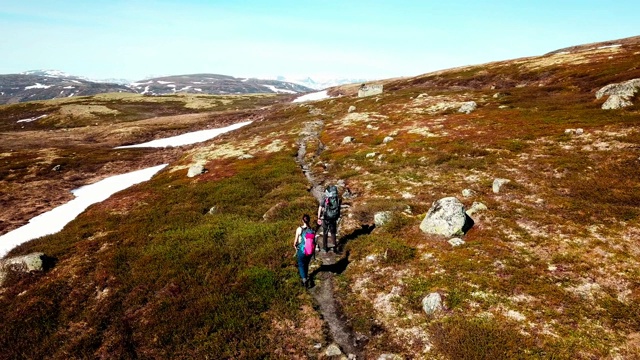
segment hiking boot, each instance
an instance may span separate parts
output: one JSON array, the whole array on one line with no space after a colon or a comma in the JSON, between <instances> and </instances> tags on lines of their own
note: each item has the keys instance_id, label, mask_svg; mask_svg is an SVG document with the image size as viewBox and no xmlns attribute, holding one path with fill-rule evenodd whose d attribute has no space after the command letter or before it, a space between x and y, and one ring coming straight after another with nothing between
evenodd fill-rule
<instances>
[{"instance_id":1,"label":"hiking boot","mask_svg":"<svg viewBox=\"0 0 640 360\"><path fill-rule=\"evenodd\" d=\"M308 281L305 277L304 279L303 277L302 282L303 287L307 288L308 286Z\"/></svg>"}]
</instances>

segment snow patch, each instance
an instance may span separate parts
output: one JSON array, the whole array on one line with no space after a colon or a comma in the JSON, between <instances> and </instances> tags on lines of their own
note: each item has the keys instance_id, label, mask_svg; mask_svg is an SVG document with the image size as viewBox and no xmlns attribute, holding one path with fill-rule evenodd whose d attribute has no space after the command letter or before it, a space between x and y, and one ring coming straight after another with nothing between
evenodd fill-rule
<instances>
[{"instance_id":1,"label":"snow patch","mask_svg":"<svg viewBox=\"0 0 640 360\"><path fill-rule=\"evenodd\" d=\"M613 48L617 48L623 46L620 44L614 44L612 45L601 46L596 49L602 49Z\"/></svg>"},{"instance_id":2,"label":"snow patch","mask_svg":"<svg viewBox=\"0 0 640 360\"><path fill-rule=\"evenodd\" d=\"M75 87L73 86L67 86L63 87L63 89L75 89Z\"/></svg>"},{"instance_id":3,"label":"snow patch","mask_svg":"<svg viewBox=\"0 0 640 360\"><path fill-rule=\"evenodd\" d=\"M328 96L326 89L322 91L316 92L304 95L297 98L293 100L293 102L297 102L316 101L330 98L329 94Z\"/></svg>"},{"instance_id":4,"label":"snow patch","mask_svg":"<svg viewBox=\"0 0 640 360\"><path fill-rule=\"evenodd\" d=\"M44 115L42 115L35 117L24 119L18 120L17 123L30 122L32 122L38 120L47 116L46 114Z\"/></svg>"},{"instance_id":5,"label":"snow patch","mask_svg":"<svg viewBox=\"0 0 640 360\"><path fill-rule=\"evenodd\" d=\"M278 93L283 93L296 94L297 92L295 91L283 89L279 89L272 85L261 85L268 88L273 92Z\"/></svg>"},{"instance_id":6,"label":"snow patch","mask_svg":"<svg viewBox=\"0 0 640 360\"><path fill-rule=\"evenodd\" d=\"M171 81L163 81L159 80L156 82L163 85L168 84L173 84L173 82Z\"/></svg>"},{"instance_id":7,"label":"snow patch","mask_svg":"<svg viewBox=\"0 0 640 360\"><path fill-rule=\"evenodd\" d=\"M51 87L53 85L45 85L38 83L37 83L34 85L25 87L24 91L25 90L34 89L38 89L42 88L43 89L47 89Z\"/></svg>"},{"instance_id":8,"label":"snow patch","mask_svg":"<svg viewBox=\"0 0 640 360\"><path fill-rule=\"evenodd\" d=\"M151 147L158 148L174 146L173 147L188 145L209 140L217 136L230 131L235 130L251 123L251 121L247 121L221 128L204 130L187 133L169 138L159 139L144 143L139 144L115 147L116 149L129 148L138 148Z\"/></svg>"},{"instance_id":9,"label":"snow patch","mask_svg":"<svg viewBox=\"0 0 640 360\"><path fill-rule=\"evenodd\" d=\"M69 223L91 205L105 200L113 194L117 192L125 189L135 184L148 180L168 164L161 165L132 172L118 175L110 177L90 185L81 187L72 191L76 198L71 201L52 210L32 218L29 223L0 237L0 258L5 256L10 250L23 243L43 236L56 233L63 229L65 225Z\"/></svg>"}]
</instances>

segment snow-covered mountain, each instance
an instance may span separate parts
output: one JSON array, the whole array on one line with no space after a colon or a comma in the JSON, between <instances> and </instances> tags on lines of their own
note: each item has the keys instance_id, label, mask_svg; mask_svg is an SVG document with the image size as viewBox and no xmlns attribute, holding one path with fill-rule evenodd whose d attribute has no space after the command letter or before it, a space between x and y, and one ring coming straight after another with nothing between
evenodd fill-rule
<instances>
[{"instance_id":1,"label":"snow-covered mountain","mask_svg":"<svg viewBox=\"0 0 640 360\"><path fill-rule=\"evenodd\" d=\"M231 76L216 74L191 74L187 75L168 76L142 80L129 84L132 89L141 94L158 95L181 93L208 94L233 94L256 93L272 93L293 94L311 92L311 88L290 82L275 80L265 80L253 78L238 78Z\"/></svg>"},{"instance_id":2,"label":"snow-covered mountain","mask_svg":"<svg viewBox=\"0 0 640 360\"><path fill-rule=\"evenodd\" d=\"M94 82L81 77L70 75L61 71L53 70L33 70L18 74L12 74L0 75L0 104L13 103L77 96L85 96L111 92L135 92L129 88L118 84Z\"/></svg>"}]
</instances>

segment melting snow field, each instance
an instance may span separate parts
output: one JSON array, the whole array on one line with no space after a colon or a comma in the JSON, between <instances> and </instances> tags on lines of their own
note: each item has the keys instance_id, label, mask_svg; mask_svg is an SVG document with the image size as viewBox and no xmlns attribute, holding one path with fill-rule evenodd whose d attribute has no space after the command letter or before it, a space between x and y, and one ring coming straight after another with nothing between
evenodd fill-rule
<instances>
[{"instance_id":1,"label":"melting snow field","mask_svg":"<svg viewBox=\"0 0 640 360\"><path fill-rule=\"evenodd\" d=\"M299 102L314 101L326 99L330 98L330 96L328 95L326 90L323 90L323 91L307 94L299 97L292 101L295 102Z\"/></svg>"},{"instance_id":2,"label":"melting snow field","mask_svg":"<svg viewBox=\"0 0 640 360\"><path fill-rule=\"evenodd\" d=\"M157 148L173 146L173 147L193 144L211 139L219 135L242 127L251 123L251 121L247 121L231 125L226 127L214 129L204 130L182 134L177 136L161 139L154 140L149 142L139 144L115 147L116 149L131 148L155 147Z\"/></svg>"},{"instance_id":3,"label":"melting snow field","mask_svg":"<svg viewBox=\"0 0 640 360\"><path fill-rule=\"evenodd\" d=\"M4 235L0 236L0 258L4 257L13 248L27 241L58 232L87 208L91 205L105 200L113 194L134 185L148 180L168 164L161 165L107 178L93 184L81 187L72 191L76 198L71 201L52 210L37 216L30 220L28 224L23 226Z\"/></svg>"}]
</instances>

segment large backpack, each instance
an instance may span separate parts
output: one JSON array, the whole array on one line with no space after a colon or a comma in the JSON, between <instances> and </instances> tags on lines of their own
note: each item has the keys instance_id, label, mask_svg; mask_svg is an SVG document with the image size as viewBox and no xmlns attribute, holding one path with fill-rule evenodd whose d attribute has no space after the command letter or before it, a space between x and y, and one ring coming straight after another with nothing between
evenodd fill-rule
<instances>
[{"instance_id":1,"label":"large backpack","mask_svg":"<svg viewBox=\"0 0 640 360\"><path fill-rule=\"evenodd\" d=\"M304 255L310 255L314 254L315 250L315 234L314 230L309 227L302 228L301 237L301 241L299 247L299 251L304 252Z\"/></svg>"},{"instance_id":2,"label":"large backpack","mask_svg":"<svg viewBox=\"0 0 640 360\"><path fill-rule=\"evenodd\" d=\"M324 209L324 218L327 220L337 220L340 216L340 201L338 197L338 191L336 185L332 185L327 187L324 194L325 198Z\"/></svg>"}]
</instances>

